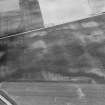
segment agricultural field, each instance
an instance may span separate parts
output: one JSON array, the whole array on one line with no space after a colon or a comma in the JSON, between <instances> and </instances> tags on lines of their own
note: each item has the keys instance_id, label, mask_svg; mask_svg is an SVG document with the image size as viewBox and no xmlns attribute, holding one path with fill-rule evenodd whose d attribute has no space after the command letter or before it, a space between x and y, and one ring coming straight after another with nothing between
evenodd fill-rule
<instances>
[{"instance_id":1,"label":"agricultural field","mask_svg":"<svg viewBox=\"0 0 105 105\"><path fill-rule=\"evenodd\" d=\"M72 84L68 82L64 83L64 82L59 83L55 82L51 83L52 82L42 82L34 83L36 82L27 83L17 82L17 83L12 82L10 83L2 83L2 84L0 88L3 91L0 91L0 95L4 96L8 101L12 103L12 105L46 105L104 105L105 103L105 85L93 84ZM3 105L5 105L4 103Z\"/></svg>"},{"instance_id":2,"label":"agricultural field","mask_svg":"<svg viewBox=\"0 0 105 105\"><path fill-rule=\"evenodd\" d=\"M40 9L39 5L37 0L13 0L7 1L9 0L3 0L5 1L0 1L0 37L7 36L23 32L30 30L41 28L43 27L43 22ZM10 5L7 5L9 1L10 2L12 2L8 4ZM6 8L4 7L7 6Z\"/></svg>"},{"instance_id":3,"label":"agricultural field","mask_svg":"<svg viewBox=\"0 0 105 105\"><path fill-rule=\"evenodd\" d=\"M105 83L105 65L104 63L105 53L104 49L105 45L105 35L104 37L105 31L105 24L104 26L105 18L104 20L105 15L104 14L90 18L74 22L56 26L51 28L46 28L38 31L34 31L16 36L5 38L0 40L1 53L0 66L0 74L1 80L8 81L67 81L75 83Z\"/></svg>"}]
</instances>

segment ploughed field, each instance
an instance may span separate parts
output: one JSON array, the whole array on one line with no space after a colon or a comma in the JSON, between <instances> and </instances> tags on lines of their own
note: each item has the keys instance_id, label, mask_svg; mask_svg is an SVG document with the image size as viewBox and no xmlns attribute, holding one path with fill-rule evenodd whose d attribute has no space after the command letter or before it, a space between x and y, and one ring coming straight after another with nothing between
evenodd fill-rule
<instances>
[{"instance_id":1,"label":"ploughed field","mask_svg":"<svg viewBox=\"0 0 105 105\"><path fill-rule=\"evenodd\" d=\"M105 82L105 35L104 37L105 31L105 14L101 14L103 15L96 16L86 19L74 22L61 25L53 27L27 33L17 36L6 38L0 40L0 75L1 81L68 81L72 83L100 83L104 84Z\"/></svg>"},{"instance_id":2,"label":"ploughed field","mask_svg":"<svg viewBox=\"0 0 105 105\"><path fill-rule=\"evenodd\" d=\"M94 84L79 84L63 83L65 82L60 83L42 82L37 83L33 82L29 83L30 82L24 83L20 82L10 82L8 83L2 83L0 89L0 95L1 95L6 98L9 102L13 103L13 105L47 105L105 105L105 87L104 85Z\"/></svg>"}]
</instances>

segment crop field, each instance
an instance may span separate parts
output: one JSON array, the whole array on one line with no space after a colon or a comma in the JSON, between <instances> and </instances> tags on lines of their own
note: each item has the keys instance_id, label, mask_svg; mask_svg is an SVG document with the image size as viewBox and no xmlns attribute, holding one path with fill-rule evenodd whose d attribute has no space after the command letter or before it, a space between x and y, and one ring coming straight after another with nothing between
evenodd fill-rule
<instances>
[{"instance_id":1,"label":"crop field","mask_svg":"<svg viewBox=\"0 0 105 105\"><path fill-rule=\"evenodd\" d=\"M104 85L94 84L75 84L61 82L61 83L52 82L54 83L48 82L44 82L34 83L36 82L30 83L16 83L12 82L10 83L2 83L1 87L0 88L3 91L4 91L4 94L6 94L17 104L12 104L15 105L34 105L104 105L105 103L105 87ZM0 94L2 93L2 94L3 96L3 92L2 92L0 90Z\"/></svg>"},{"instance_id":2,"label":"crop field","mask_svg":"<svg viewBox=\"0 0 105 105\"><path fill-rule=\"evenodd\" d=\"M13 11L2 13L0 11L0 72L0 104L6 105L1 100L6 97L8 101L14 105L105 105L105 46L105 14L102 14L88 18L73 22L63 24L54 26L53 27L43 28L43 21L41 15L39 6L37 0L36 2L32 0L24 2L21 0L20 5L18 5L22 8L17 11ZM38 28L42 29L36 30Z\"/></svg>"},{"instance_id":3,"label":"crop field","mask_svg":"<svg viewBox=\"0 0 105 105\"><path fill-rule=\"evenodd\" d=\"M75 83L105 83L105 63L104 65L105 57L105 35L104 37L105 31L105 23L104 25L105 19L104 20L105 15L103 14L101 15L86 19L75 22L57 26L50 28L43 29L38 31L21 34L20 35L2 39L0 41L1 52L0 57L1 55L0 63L1 61L0 68L0 75L1 81L69 81Z\"/></svg>"},{"instance_id":4,"label":"crop field","mask_svg":"<svg viewBox=\"0 0 105 105\"><path fill-rule=\"evenodd\" d=\"M0 9L3 11L0 11L0 37L7 36L19 33L30 30L35 29L42 28L43 26L43 22L40 9L39 5L37 0L13 0L9 2L11 2L8 6L10 7L4 8L8 3L8 0L4 0L6 1L0 1ZM17 1L16 3L14 2Z\"/></svg>"}]
</instances>

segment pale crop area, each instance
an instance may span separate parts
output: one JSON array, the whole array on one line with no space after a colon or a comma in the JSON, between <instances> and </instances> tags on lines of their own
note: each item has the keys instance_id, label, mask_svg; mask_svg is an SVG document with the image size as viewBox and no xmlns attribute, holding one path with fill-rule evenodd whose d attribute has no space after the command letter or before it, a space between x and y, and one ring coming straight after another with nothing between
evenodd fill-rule
<instances>
[{"instance_id":1,"label":"pale crop area","mask_svg":"<svg viewBox=\"0 0 105 105\"><path fill-rule=\"evenodd\" d=\"M44 22L44 23L46 27L49 26L60 24L68 22L77 20L82 19L88 17L91 11L87 0L39 0L39 4L41 9Z\"/></svg>"}]
</instances>

